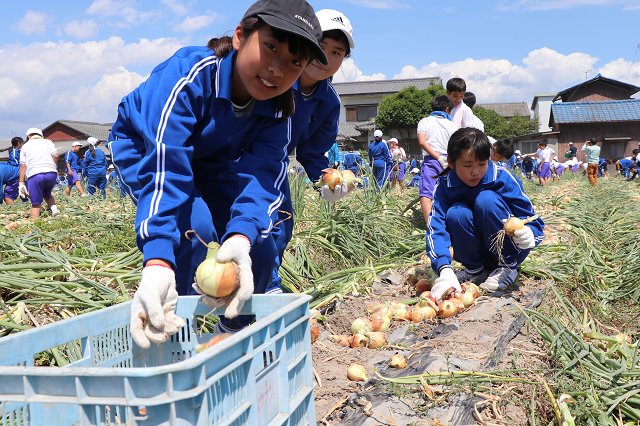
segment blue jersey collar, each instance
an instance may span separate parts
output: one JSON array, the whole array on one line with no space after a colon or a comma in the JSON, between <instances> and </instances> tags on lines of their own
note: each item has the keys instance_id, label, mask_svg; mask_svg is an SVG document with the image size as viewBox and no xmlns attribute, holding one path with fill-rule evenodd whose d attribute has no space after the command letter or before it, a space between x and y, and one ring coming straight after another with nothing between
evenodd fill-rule
<instances>
[{"instance_id":1,"label":"blue jersey collar","mask_svg":"<svg viewBox=\"0 0 640 426\"><path fill-rule=\"evenodd\" d=\"M489 159L488 164L487 170L485 174L481 180L478 185L484 185L497 180L497 175L498 169L494 163ZM447 187L455 187L465 185L457 175L453 169L446 175L447 183Z\"/></svg>"}]
</instances>

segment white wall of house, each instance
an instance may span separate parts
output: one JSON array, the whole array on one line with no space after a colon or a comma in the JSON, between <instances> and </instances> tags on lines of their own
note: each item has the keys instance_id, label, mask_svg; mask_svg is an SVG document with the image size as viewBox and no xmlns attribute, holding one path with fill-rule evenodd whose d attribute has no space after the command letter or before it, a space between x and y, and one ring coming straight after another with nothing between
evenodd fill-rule
<instances>
[{"instance_id":1,"label":"white wall of house","mask_svg":"<svg viewBox=\"0 0 640 426\"><path fill-rule=\"evenodd\" d=\"M553 98L558 94L556 93L542 93L534 95L534 101L532 104L534 117L539 117L539 132L544 132L551 131L551 128L549 126L549 120L551 112L551 107Z\"/></svg>"},{"instance_id":2,"label":"white wall of house","mask_svg":"<svg viewBox=\"0 0 640 426\"><path fill-rule=\"evenodd\" d=\"M346 122L346 107L351 106L378 105L382 99L382 95L375 95L371 96L341 96L341 108L339 122Z\"/></svg>"}]
</instances>

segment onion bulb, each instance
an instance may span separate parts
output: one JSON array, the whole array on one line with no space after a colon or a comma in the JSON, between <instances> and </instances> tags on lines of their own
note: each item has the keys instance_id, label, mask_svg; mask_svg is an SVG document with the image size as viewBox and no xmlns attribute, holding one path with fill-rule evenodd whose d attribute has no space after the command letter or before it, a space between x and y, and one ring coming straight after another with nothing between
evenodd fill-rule
<instances>
[{"instance_id":1,"label":"onion bulb","mask_svg":"<svg viewBox=\"0 0 640 426\"><path fill-rule=\"evenodd\" d=\"M364 318L358 318L352 322L351 329L351 333L356 334L364 334L365 332L372 331L373 326L372 322L368 319Z\"/></svg>"},{"instance_id":2,"label":"onion bulb","mask_svg":"<svg viewBox=\"0 0 640 426\"><path fill-rule=\"evenodd\" d=\"M449 300L456 306L457 312L458 313L462 312L465 307L463 301L462 303L461 299L455 297L451 297Z\"/></svg>"},{"instance_id":3,"label":"onion bulb","mask_svg":"<svg viewBox=\"0 0 640 426\"><path fill-rule=\"evenodd\" d=\"M319 335L319 330L317 326L313 326L310 331L311 341L313 343L316 341Z\"/></svg>"},{"instance_id":4,"label":"onion bulb","mask_svg":"<svg viewBox=\"0 0 640 426\"><path fill-rule=\"evenodd\" d=\"M364 367L358 364L354 364L348 367L347 376L349 380L354 381L368 381L368 379L366 375L366 371Z\"/></svg>"},{"instance_id":5,"label":"onion bulb","mask_svg":"<svg viewBox=\"0 0 640 426\"><path fill-rule=\"evenodd\" d=\"M420 279L416 284L416 291L418 295L419 295L426 291L430 291L434 283L434 281L429 279Z\"/></svg>"},{"instance_id":6,"label":"onion bulb","mask_svg":"<svg viewBox=\"0 0 640 426\"><path fill-rule=\"evenodd\" d=\"M343 181L342 175L339 170L331 168L326 169L322 170L323 174L320 180L316 182L316 185L321 187L322 186L327 185L330 190L334 190L336 186L342 185L342 179Z\"/></svg>"},{"instance_id":7,"label":"onion bulb","mask_svg":"<svg viewBox=\"0 0 640 426\"><path fill-rule=\"evenodd\" d=\"M365 335L369 338L368 347L371 349L377 349L386 345L386 340L383 332L370 332Z\"/></svg>"},{"instance_id":8,"label":"onion bulb","mask_svg":"<svg viewBox=\"0 0 640 426\"><path fill-rule=\"evenodd\" d=\"M232 336L232 334L230 333L220 333L222 334L218 334L205 343L199 344L195 346L195 353L199 353L209 348L223 340L227 338Z\"/></svg>"},{"instance_id":9,"label":"onion bulb","mask_svg":"<svg viewBox=\"0 0 640 426\"><path fill-rule=\"evenodd\" d=\"M431 294L430 291L426 291L422 293L421 293L419 297L419 306L429 306L433 308L433 309L437 311L438 307L438 303L437 305L436 300Z\"/></svg>"},{"instance_id":10,"label":"onion bulb","mask_svg":"<svg viewBox=\"0 0 640 426\"><path fill-rule=\"evenodd\" d=\"M396 355L392 356L389 363L390 367L403 369L406 368L407 364L405 357L404 357L400 355Z\"/></svg>"},{"instance_id":11,"label":"onion bulb","mask_svg":"<svg viewBox=\"0 0 640 426\"><path fill-rule=\"evenodd\" d=\"M390 326L390 317L379 312L375 312L370 316L370 320L372 324L372 332L382 332L387 331Z\"/></svg>"},{"instance_id":12,"label":"onion bulb","mask_svg":"<svg viewBox=\"0 0 640 426\"><path fill-rule=\"evenodd\" d=\"M198 267L196 271L196 282L201 290L212 297L219 298L227 296L233 292L237 287L239 283L238 268L235 262L217 262L215 258L220 245L215 242L208 243L208 249L206 258Z\"/></svg>"},{"instance_id":13,"label":"onion bulb","mask_svg":"<svg viewBox=\"0 0 640 426\"><path fill-rule=\"evenodd\" d=\"M406 308L402 308L394 309L393 314L393 319L399 320L402 321L409 321L411 317L411 311L408 307Z\"/></svg>"},{"instance_id":14,"label":"onion bulb","mask_svg":"<svg viewBox=\"0 0 640 426\"><path fill-rule=\"evenodd\" d=\"M417 285L415 284L419 281L417 276L413 273L411 273L407 275L406 280L410 285Z\"/></svg>"},{"instance_id":15,"label":"onion bulb","mask_svg":"<svg viewBox=\"0 0 640 426\"><path fill-rule=\"evenodd\" d=\"M507 235L512 236L514 235L516 231L523 229L525 224L537 219L539 216L535 215L523 220L516 217L511 217L506 220L504 224L503 228Z\"/></svg>"},{"instance_id":16,"label":"onion bulb","mask_svg":"<svg viewBox=\"0 0 640 426\"><path fill-rule=\"evenodd\" d=\"M423 306L419 305L413 310L411 318L413 322L420 322L413 318L421 318L421 320L430 320L435 318L437 314L436 309L429 305Z\"/></svg>"},{"instance_id":17,"label":"onion bulb","mask_svg":"<svg viewBox=\"0 0 640 426\"><path fill-rule=\"evenodd\" d=\"M450 300L446 300L446 301L441 302L439 306L438 307L438 316L442 318L448 318L457 314L458 310L454 303Z\"/></svg>"},{"instance_id":18,"label":"onion bulb","mask_svg":"<svg viewBox=\"0 0 640 426\"><path fill-rule=\"evenodd\" d=\"M355 334L351 337L350 342L350 346L354 348L363 347L367 347L368 343L368 341L367 337L361 334Z\"/></svg>"},{"instance_id":19,"label":"onion bulb","mask_svg":"<svg viewBox=\"0 0 640 426\"><path fill-rule=\"evenodd\" d=\"M336 343L344 347L349 347L350 345L350 337L346 335L329 335L328 337L332 339Z\"/></svg>"},{"instance_id":20,"label":"onion bulb","mask_svg":"<svg viewBox=\"0 0 640 426\"><path fill-rule=\"evenodd\" d=\"M353 172L347 169L346 169L342 171L341 172L343 182L347 182L347 187L349 191L353 190L357 185L363 183L362 179L357 178Z\"/></svg>"}]
</instances>

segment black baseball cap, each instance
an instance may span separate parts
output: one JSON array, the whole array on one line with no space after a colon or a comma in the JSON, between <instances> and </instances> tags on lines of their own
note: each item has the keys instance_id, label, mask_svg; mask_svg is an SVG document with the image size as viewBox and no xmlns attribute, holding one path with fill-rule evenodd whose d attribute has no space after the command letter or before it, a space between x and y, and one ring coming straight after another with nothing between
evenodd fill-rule
<instances>
[{"instance_id":1,"label":"black baseball cap","mask_svg":"<svg viewBox=\"0 0 640 426\"><path fill-rule=\"evenodd\" d=\"M319 43L322 37L322 30L319 22L311 5L303 0L259 0L252 5L244 15L243 19L250 17L257 16L267 24L277 29L295 34L309 40L315 48L318 61L324 65L328 65L328 61Z\"/></svg>"}]
</instances>

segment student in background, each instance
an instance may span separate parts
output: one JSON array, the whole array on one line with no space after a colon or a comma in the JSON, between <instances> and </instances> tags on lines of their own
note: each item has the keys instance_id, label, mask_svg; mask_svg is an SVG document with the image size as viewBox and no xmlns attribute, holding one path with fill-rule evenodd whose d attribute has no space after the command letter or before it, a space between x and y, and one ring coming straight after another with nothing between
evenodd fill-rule
<instances>
[{"instance_id":1,"label":"student in background","mask_svg":"<svg viewBox=\"0 0 640 426\"><path fill-rule=\"evenodd\" d=\"M524 219L535 215L532 203L522 190L520 182L509 172L490 161L491 145L485 134L477 129L463 128L455 132L451 137L448 148L448 167L439 176L433 199L433 208L427 226L427 253L431 259L432 268L438 276L431 290L432 295L438 302L449 288L454 288L457 296L461 291L460 282L472 281L489 292L506 289L514 282L518 274L516 269L527 257L530 251L542 241L544 224L540 217L528 223L512 237L507 237L499 254L491 240L497 232L503 229L503 221L513 216ZM453 258L465 267L463 271L453 272L450 247L453 247Z\"/></svg>"},{"instance_id":2,"label":"student in background","mask_svg":"<svg viewBox=\"0 0 640 426\"><path fill-rule=\"evenodd\" d=\"M13 205L18 195L19 183L19 168L8 164L0 164L0 192L3 196L0 199L0 205L3 199L7 205Z\"/></svg>"},{"instance_id":3,"label":"student in background","mask_svg":"<svg viewBox=\"0 0 640 426\"><path fill-rule=\"evenodd\" d=\"M630 159L626 158L621 159L616 161L617 169L619 170L619 174L625 178L625 179L629 177L629 172L630 168L633 163Z\"/></svg>"},{"instance_id":4,"label":"student in background","mask_svg":"<svg viewBox=\"0 0 640 426\"><path fill-rule=\"evenodd\" d=\"M406 154L403 148L398 146L398 142L396 138L391 138L389 141L390 151L392 158L392 163L391 168L389 172L391 179L391 188L396 189L396 185L399 181L401 190L404 190L404 182L405 168Z\"/></svg>"},{"instance_id":5,"label":"student in background","mask_svg":"<svg viewBox=\"0 0 640 426\"><path fill-rule=\"evenodd\" d=\"M473 113L471 110L463 101L466 90L466 82L461 78L454 77L448 80L446 86L447 95L452 99L454 105L450 112L453 122L457 128L474 127L475 121Z\"/></svg>"},{"instance_id":6,"label":"student in background","mask_svg":"<svg viewBox=\"0 0 640 426\"><path fill-rule=\"evenodd\" d=\"M550 162L554 159L556 154L554 150L550 148L548 148L548 144L546 140L541 140L538 144L539 149L534 153L529 155L535 155L538 159L538 163L536 167L537 175L541 186L550 183L551 179Z\"/></svg>"},{"instance_id":7,"label":"student in background","mask_svg":"<svg viewBox=\"0 0 640 426\"><path fill-rule=\"evenodd\" d=\"M515 150L514 154L511 157L507 163L507 167L512 173L516 173L516 169L518 168L518 164L521 164L521 158L520 154L521 154L519 150Z\"/></svg>"},{"instance_id":8,"label":"student in background","mask_svg":"<svg viewBox=\"0 0 640 426\"><path fill-rule=\"evenodd\" d=\"M471 127L476 128L484 132L484 124L473 112L476 102L476 96L471 92L465 92L464 94L463 101L469 108L472 112L471 121L466 127Z\"/></svg>"},{"instance_id":9,"label":"student in background","mask_svg":"<svg viewBox=\"0 0 640 426\"><path fill-rule=\"evenodd\" d=\"M491 160L498 164L502 165L506 159L511 159L514 155L514 150L513 141L508 138L498 140L492 145L491 152Z\"/></svg>"},{"instance_id":10,"label":"student in background","mask_svg":"<svg viewBox=\"0 0 640 426\"><path fill-rule=\"evenodd\" d=\"M70 196L72 187L76 187L81 196L86 196L86 195L81 185L80 172L81 174L81 163L77 154L80 149L82 144L77 141L73 142L71 150L66 153L65 160L67 171L67 187L65 191L66 196Z\"/></svg>"},{"instance_id":11,"label":"student in background","mask_svg":"<svg viewBox=\"0 0 640 426\"><path fill-rule=\"evenodd\" d=\"M597 184L598 169L599 157L601 149L597 144L596 138L593 138L589 141L585 141L584 145L582 146L581 151L586 154L587 158L587 173L589 181L592 186L596 186Z\"/></svg>"},{"instance_id":12,"label":"student in background","mask_svg":"<svg viewBox=\"0 0 640 426\"><path fill-rule=\"evenodd\" d=\"M89 145L89 149L85 154L83 164L86 171L88 180L87 185L87 192L92 196L98 188L102 198L106 198L106 192L107 180L106 176L107 168L107 161L106 156L102 150L96 149L99 144L99 140L95 137L91 137L87 139Z\"/></svg>"},{"instance_id":13,"label":"student in background","mask_svg":"<svg viewBox=\"0 0 640 426\"><path fill-rule=\"evenodd\" d=\"M368 152L369 162L372 168L372 173L375 180L375 184L378 189L382 188L386 185L388 178L388 171L392 163L391 154L386 142L382 138L382 130L375 130L374 135L374 141L369 145Z\"/></svg>"},{"instance_id":14,"label":"student in background","mask_svg":"<svg viewBox=\"0 0 640 426\"><path fill-rule=\"evenodd\" d=\"M327 156L329 160L329 166L335 169L339 169L340 165L342 159L341 158L339 145L335 141L329 150L327 152Z\"/></svg>"},{"instance_id":15,"label":"student in background","mask_svg":"<svg viewBox=\"0 0 640 426\"><path fill-rule=\"evenodd\" d=\"M531 156L525 155L523 156L522 169L522 173L524 177L530 181L533 181L533 177L534 173L535 165L534 161Z\"/></svg>"},{"instance_id":16,"label":"student in background","mask_svg":"<svg viewBox=\"0 0 640 426\"><path fill-rule=\"evenodd\" d=\"M611 164L610 161L603 158L600 158L598 164L598 177L606 177L606 176L608 169L608 164Z\"/></svg>"},{"instance_id":17,"label":"student in background","mask_svg":"<svg viewBox=\"0 0 640 426\"><path fill-rule=\"evenodd\" d=\"M433 98L431 103L432 113L427 117L422 119L418 124L417 130L419 143L424 155L421 171L420 186L420 202L424 218L426 223L431 212L433 193L437 176L444 168L448 167L447 158L447 149L450 137L457 129L449 114L455 105L450 96L440 95Z\"/></svg>"},{"instance_id":18,"label":"student in background","mask_svg":"<svg viewBox=\"0 0 640 426\"><path fill-rule=\"evenodd\" d=\"M7 163L12 166L18 168L20 163L20 155L21 149L24 144L24 140L21 137L17 136L12 138L11 142L12 148L9 154Z\"/></svg>"},{"instance_id":19,"label":"student in background","mask_svg":"<svg viewBox=\"0 0 640 426\"><path fill-rule=\"evenodd\" d=\"M410 182L406 184L407 189L408 188L419 188L420 178L420 170L417 168L413 168L411 171L412 175L412 178Z\"/></svg>"},{"instance_id":20,"label":"student in background","mask_svg":"<svg viewBox=\"0 0 640 426\"><path fill-rule=\"evenodd\" d=\"M359 170L362 166L362 159L359 154L354 153L354 147L352 143L348 143L344 146L348 152L344 156L343 160L343 164L344 168L353 172L355 176L359 176Z\"/></svg>"}]
</instances>

